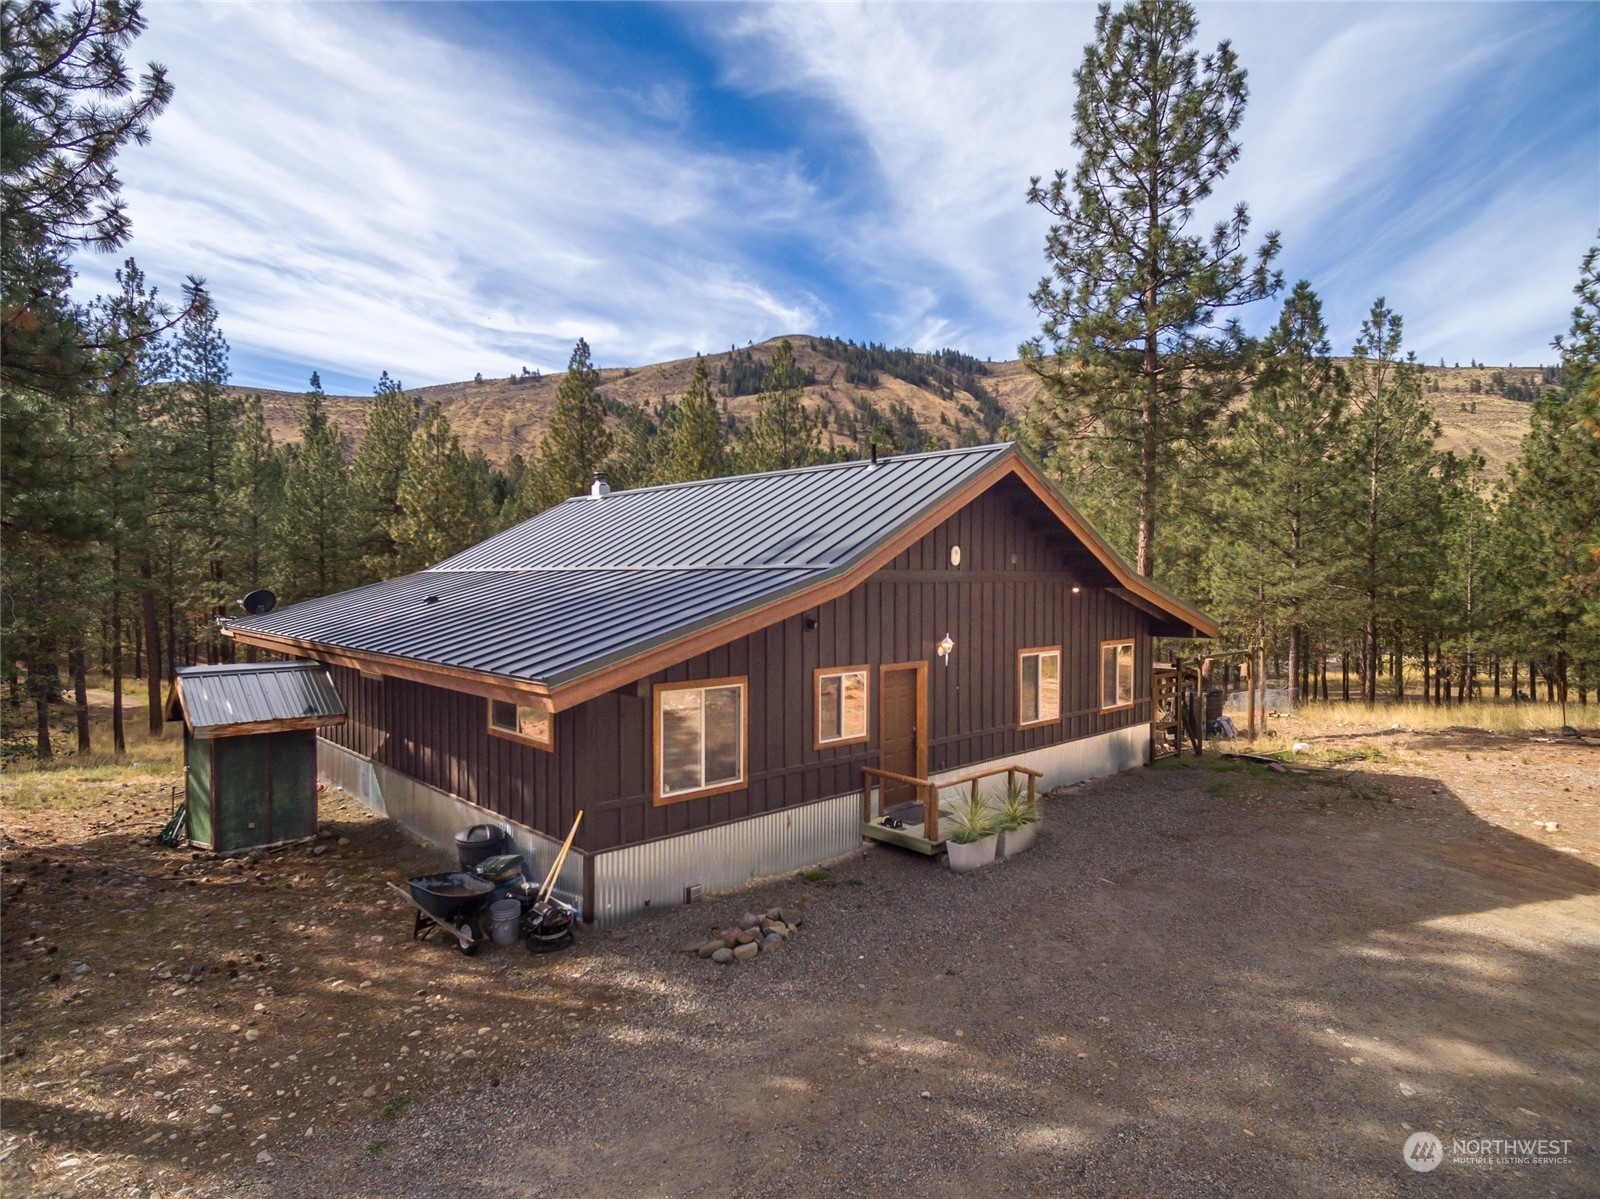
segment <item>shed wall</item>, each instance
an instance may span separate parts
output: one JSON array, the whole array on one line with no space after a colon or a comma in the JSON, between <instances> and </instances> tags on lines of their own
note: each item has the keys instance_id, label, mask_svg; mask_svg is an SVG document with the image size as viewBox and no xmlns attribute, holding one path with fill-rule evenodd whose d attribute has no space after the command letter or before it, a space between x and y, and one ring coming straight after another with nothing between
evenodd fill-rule
<instances>
[{"instance_id":1,"label":"shed wall","mask_svg":"<svg viewBox=\"0 0 1600 1199\"><path fill-rule=\"evenodd\" d=\"M562 835L579 807L586 811L577 846L592 853L675 835L859 790L861 766L877 764L877 666L888 663L928 661L929 770L944 772L1150 721L1150 618L1103 590L1106 579L1027 490L1009 479L963 509L853 591L806 614L754 631L642 681L646 686L608 694L556 715L553 753L489 735L483 699L420 684L364 678L347 668L333 668L350 720L323 736L393 770L547 833ZM651 684L731 676L749 676L748 786L741 790L659 806L652 804ZM833 749L815 750L813 672L818 666L872 665L871 740ZM1017 728L1019 648L1062 646L1062 721L1027 729ZM1135 639L1136 704L1130 710L1101 714L1096 694L1100 640ZM934 647L946 633L956 642L948 667ZM953 545L963 548L959 568L949 562Z\"/></svg>"}]
</instances>

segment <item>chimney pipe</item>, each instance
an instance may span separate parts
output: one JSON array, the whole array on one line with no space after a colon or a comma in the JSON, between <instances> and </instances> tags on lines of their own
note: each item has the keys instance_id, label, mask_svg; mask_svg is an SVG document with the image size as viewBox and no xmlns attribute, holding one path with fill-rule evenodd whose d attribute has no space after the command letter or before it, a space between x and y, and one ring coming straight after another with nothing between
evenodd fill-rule
<instances>
[{"instance_id":1,"label":"chimney pipe","mask_svg":"<svg viewBox=\"0 0 1600 1199\"><path fill-rule=\"evenodd\" d=\"M590 494L592 498L599 498L610 494L610 489L605 471L597 471L594 476L594 480L592 484Z\"/></svg>"},{"instance_id":2,"label":"chimney pipe","mask_svg":"<svg viewBox=\"0 0 1600 1199\"><path fill-rule=\"evenodd\" d=\"M870 447L870 465L875 466L878 461L878 448L875 440Z\"/></svg>"}]
</instances>

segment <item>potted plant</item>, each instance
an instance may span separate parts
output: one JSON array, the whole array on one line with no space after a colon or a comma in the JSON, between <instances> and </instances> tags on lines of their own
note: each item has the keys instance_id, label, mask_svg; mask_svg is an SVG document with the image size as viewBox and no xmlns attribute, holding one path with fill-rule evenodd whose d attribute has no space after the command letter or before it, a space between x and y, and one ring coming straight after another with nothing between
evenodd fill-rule
<instances>
[{"instance_id":1,"label":"potted plant","mask_svg":"<svg viewBox=\"0 0 1600 1199\"><path fill-rule=\"evenodd\" d=\"M1011 857L1032 847L1037 839L1039 815L1036 803L1031 800L1024 785L1014 777L1008 784L996 818L1000 831L997 853L1001 857Z\"/></svg>"},{"instance_id":2,"label":"potted plant","mask_svg":"<svg viewBox=\"0 0 1600 1199\"><path fill-rule=\"evenodd\" d=\"M988 806L974 788L965 799L946 812L949 828L947 839L947 853L950 870L965 873L994 861L999 832Z\"/></svg>"}]
</instances>

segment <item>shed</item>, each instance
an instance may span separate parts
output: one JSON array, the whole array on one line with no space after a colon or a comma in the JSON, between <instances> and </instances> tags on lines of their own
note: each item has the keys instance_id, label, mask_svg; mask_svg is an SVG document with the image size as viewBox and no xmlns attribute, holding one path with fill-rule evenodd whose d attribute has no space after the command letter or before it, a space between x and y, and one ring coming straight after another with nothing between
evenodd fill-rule
<instances>
[{"instance_id":1,"label":"shed","mask_svg":"<svg viewBox=\"0 0 1600 1199\"><path fill-rule=\"evenodd\" d=\"M344 723L346 708L325 667L307 662L268 662L179 668L167 704L169 717L181 711L185 724L186 791L189 839L194 843L221 853L309 837L317 828L317 728Z\"/></svg>"}]
</instances>

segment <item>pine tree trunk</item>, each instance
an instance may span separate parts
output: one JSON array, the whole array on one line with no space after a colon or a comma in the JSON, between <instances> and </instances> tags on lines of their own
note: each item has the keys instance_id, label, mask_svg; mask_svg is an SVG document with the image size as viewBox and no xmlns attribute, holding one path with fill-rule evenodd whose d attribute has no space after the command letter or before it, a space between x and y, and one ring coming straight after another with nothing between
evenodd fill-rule
<instances>
[{"instance_id":1,"label":"pine tree trunk","mask_svg":"<svg viewBox=\"0 0 1600 1199\"><path fill-rule=\"evenodd\" d=\"M38 659L31 659L28 664L28 690L35 703L36 723L36 757L41 760L50 760L53 756L50 731L50 705L55 677L55 663L46 664Z\"/></svg>"},{"instance_id":2,"label":"pine tree trunk","mask_svg":"<svg viewBox=\"0 0 1600 1199\"><path fill-rule=\"evenodd\" d=\"M1289 707L1291 711L1299 709L1302 690L1304 664L1302 658L1301 630L1298 623L1291 623L1288 632L1288 652L1290 667Z\"/></svg>"},{"instance_id":3,"label":"pine tree trunk","mask_svg":"<svg viewBox=\"0 0 1600 1199\"><path fill-rule=\"evenodd\" d=\"M1424 706L1428 706L1431 701L1431 674L1429 641L1428 637L1424 636L1421 643L1422 689L1422 697Z\"/></svg>"},{"instance_id":4,"label":"pine tree trunk","mask_svg":"<svg viewBox=\"0 0 1600 1199\"><path fill-rule=\"evenodd\" d=\"M1501 663L1497 654L1493 660L1493 697L1497 702L1501 697Z\"/></svg>"},{"instance_id":5,"label":"pine tree trunk","mask_svg":"<svg viewBox=\"0 0 1600 1199\"><path fill-rule=\"evenodd\" d=\"M1341 655L1341 681L1343 702L1349 703L1351 696L1350 689L1349 666L1350 649L1347 645Z\"/></svg>"},{"instance_id":6,"label":"pine tree trunk","mask_svg":"<svg viewBox=\"0 0 1600 1199\"><path fill-rule=\"evenodd\" d=\"M76 713L77 753L82 754L92 753L90 720L88 704L85 651L80 638L69 655L70 668L72 672Z\"/></svg>"},{"instance_id":7,"label":"pine tree trunk","mask_svg":"<svg viewBox=\"0 0 1600 1199\"><path fill-rule=\"evenodd\" d=\"M123 640L120 587L114 582L111 595L110 669L112 688L112 713L113 753L120 754L126 753L123 695ZM113 555L113 579L120 579L120 551Z\"/></svg>"},{"instance_id":8,"label":"pine tree trunk","mask_svg":"<svg viewBox=\"0 0 1600 1199\"><path fill-rule=\"evenodd\" d=\"M147 563L140 567L144 584L140 593L141 621L146 657L146 671L148 706L148 729L151 737L159 737L163 730L161 687L162 662L160 632L156 602L152 587L152 571Z\"/></svg>"},{"instance_id":9,"label":"pine tree trunk","mask_svg":"<svg viewBox=\"0 0 1600 1199\"><path fill-rule=\"evenodd\" d=\"M1522 698L1520 690L1520 682L1519 678L1520 668L1520 661L1513 656L1511 664L1511 678L1510 682L1513 701L1514 705L1519 704Z\"/></svg>"}]
</instances>

